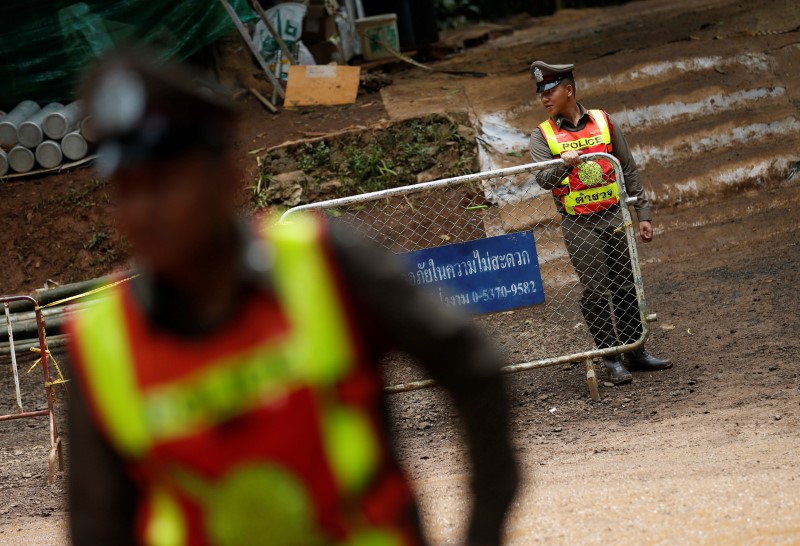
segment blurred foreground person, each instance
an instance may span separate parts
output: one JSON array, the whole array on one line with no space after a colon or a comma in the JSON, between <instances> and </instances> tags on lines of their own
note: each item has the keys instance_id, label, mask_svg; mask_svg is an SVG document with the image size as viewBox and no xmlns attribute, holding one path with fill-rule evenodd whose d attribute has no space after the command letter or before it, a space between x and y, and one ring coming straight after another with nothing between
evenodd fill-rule
<instances>
[{"instance_id":1,"label":"blurred foreground person","mask_svg":"<svg viewBox=\"0 0 800 546\"><path fill-rule=\"evenodd\" d=\"M70 460L71 537L75 545L128 544L169 545L192 544L308 546L394 546L424 544L413 496L392 452L377 361L391 347L413 354L452 395L462 415L472 464L473 509L467 544L499 544L504 516L517 486L517 472L508 437L508 417L499 357L481 340L468 319L450 313L407 285L392 259L336 225L313 216L298 216L288 224L253 229L238 222L235 212L241 177L230 150L234 114L228 105L184 87L191 79L178 67L155 68L120 53L106 60L89 78L85 95L102 139L100 167L109 178L121 231L133 246L141 274L76 315L71 326L71 347L78 388L71 407Z\"/></svg>"}]
</instances>

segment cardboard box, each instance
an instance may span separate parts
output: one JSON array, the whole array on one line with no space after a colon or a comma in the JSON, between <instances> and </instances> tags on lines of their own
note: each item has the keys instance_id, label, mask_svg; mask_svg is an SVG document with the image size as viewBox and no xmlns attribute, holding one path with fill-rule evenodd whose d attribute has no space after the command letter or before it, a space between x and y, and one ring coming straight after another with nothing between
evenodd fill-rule
<instances>
[{"instance_id":1,"label":"cardboard box","mask_svg":"<svg viewBox=\"0 0 800 546\"><path fill-rule=\"evenodd\" d=\"M337 27L335 17L328 14L324 6L317 6L313 5L308 7L303 23L303 28L302 41L306 44L314 44L325 41L337 33Z\"/></svg>"},{"instance_id":2,"label":"cardboard box","mask_svg":"<svg viewBox=\"0 0 800 546\"><path fill-rule=\"evenodd\" d=\"M284 105L288 108L300 106L353 104L356 100L360 81L360 67L355 67L331 65L323 65L319 66L290 66Z\"/></svg>"},{"instance_id":3,"label":"cardboard box","mask_svg":"<svg viewBox=\"0 0 800 546\"><path fill-rule=\"evenodd\" d=\"M342 64L338 45L330 40L308 46L309 51L318 65L325 65L333 62L338 64Z\"/></svg>"}]
</instances>

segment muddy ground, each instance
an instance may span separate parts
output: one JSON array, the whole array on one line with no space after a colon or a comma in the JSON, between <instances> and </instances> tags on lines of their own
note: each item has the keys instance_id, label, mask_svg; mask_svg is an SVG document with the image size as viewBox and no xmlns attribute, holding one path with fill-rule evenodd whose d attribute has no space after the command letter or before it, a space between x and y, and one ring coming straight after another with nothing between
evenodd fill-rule
<instances>
[{"instance_id":1,"label":"muddy ground","mask_svg":"<svg viewBox=\"0 0 800 546\"><path fill-rule=\"evenodd\" d=\"M750 208L751 215L733 217L716 227L673 229L658 234L655 244L642 248L649 301L659 316L649 348L674 360L674 369L652 374L637 373L631 386L601 387L602 401L589 400L582 369L570 365L508 376L513 409L512 430L526 482L515 504L508 531L509 544L796 544L800 538L800 459L800 397L798 287L800 275L799 197L780 204L780 192L772 191L719 202L714 208ZM393 427L403 465L416 485L430 534L437 544L456 544L467 507L465 459L452 406L438 389L391 396ZM44 419L0 423L0 544L60 544L65 530L64 475L59 473L55 487L47 487L47 428ZM38 382L25 375L25 394L38 395ZM677 210L659 215L664 226L688 211ZM11 376L4 370L0 382L3 394L11 392ZM500 339L506 332L488 329L489 336ZM61 422L69 401L59 404ZM1 409L7 410L12 398L6 395ZM690 209L692 216L712 211Z\"/></svg>"},{"instance_id":2,"label":"muddy ground","mask_svg":"<svg viewBox=\"0 0 800 546\"><path fill-rule=\"evenodd\" d=\"M9 294L23 293L53 282L61 284L98 277L113 269L123 267L129 257L129 251L116 233L106 185L91 168L81 168L68 173L28 179L16 179L0 183L0 244L1 292ZM286 142L334 132L357 125L365 125L384 118L385 112L377 93L360 97L358 104L327 110L312 108L291 111L283 110L277 115L268 114L255 100L237 102L242 114L234 145L242 178L241 206L243 215L253 215L252 195L259 173L255 151L261 153L268 148Z\"/></svg>"},{"instance_id":3,"label":"muddy ground","mask_svg":"<svg viewBox=\"0 0 800 546\"><path fill-rule=\"evenodd\" d=\"M252 100L241 101L246 115L236 141L245 186L253 183L258 172L253 150L383 120L463 110L479 121L496 112L509 112L511 126L531 129L541 114L531 99L525 64L537 57L582 61L588 97L615 112L645 112L647 108L699 99L705 92L730 98L738 90L764 86L769 92L726 109L715 104L693 117L680 114L653 124L637 125L633 113L628 120L630 140L640 147L646 187L656 198L656 242L640 247L649 305L659 316L648 348L675 361L673 370L636 376L632 385L601 388L602 401L590 402L581 369L568 365L509 376L514 436L526 480L508 524L508 544L800 544L800 403L799 336L800 183L785 166L797 156L798 131L797 12L791 1L773 0L756 5L726 0L651 0L603 10L569 11L531 22L526 28L440 63L441 67L492 71L495 78L467 79L413 70L396 75L395 84L348 107L267 114ZM125 262L128 253L114 233L105 188L88 169L37 180L0 184L0 267L3 293L32 290L50 279L63 283L93 277ZM403 464L415 485L430 536L436 544L457 544L467 509L468 474L452 408L438 389L392 396L393 426ZM46 487L47 428L44 420L0 422L0 544L65 544L64 474L58 475L55 487ZM495 320L479 319L498 344L525 347L526 340L508 326L526 317L522 312ZM722 64L698 70L673 66L667 72L653 71L660 61L703 57ZM36 375L27 376L28 360L20 362L27 405L43 404ZM14 406L10 371L0 366L0 414ZM764 124L765 132L740 139L718 140L740 124ZM686 147L711 135L709 148ZM242 192L242 210L251 215L248 192ZM525 161L514 148L502 161ZM69 403L62 397L58 405L61 424Z\"/></svg>"}]
</instances>

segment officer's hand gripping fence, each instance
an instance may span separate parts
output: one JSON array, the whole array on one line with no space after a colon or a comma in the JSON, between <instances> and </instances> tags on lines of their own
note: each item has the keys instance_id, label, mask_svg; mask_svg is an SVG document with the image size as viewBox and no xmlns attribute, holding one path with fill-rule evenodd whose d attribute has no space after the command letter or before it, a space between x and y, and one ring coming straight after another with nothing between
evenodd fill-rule
<instances>
[{"instance_id":1,"label":"officer's hand gripping fence","mask_svg":"<svg viewBox=\"0 0 800 546\"><path fill-rule=\"evenodd\" d=\"M585 362L590 395L597 400L599 395L593 359L621 354L641 347L649 335L648 320L656 320L647 311L635 238L637 234L628 206L636 202L625 191L622 169L617 159L607 153L582 155L584 161L609 161L614 172L592 181L598 187L612 183L615 176L621 206L586 216L562 216L557 212L551 192L540 187L536 178L555 180L547 174L563 170L564 162L558 160L484 172L299 206L284 212L283 220L300 210L322 211L350 225L363 235L395 253L403 253L527 231L533 232L545 301L533 306L476 317L480 325L492 324L494 336L514 364L505 367L502 372L511 373L568 363ZM395 393L434 386L433 380L421 380L388 386L385 391ZM484 293L471 293L478 298L501 298L511 294L512 287L497 286ZM592 204L607 195L592 191L571 196L578 203Z\"/></svg>"},{"instance_id":2,"label":"officer's hand gripping fence","mask_svg":"<svg viewBox=\"0 0 800 546\"><path fill-rule=\"evenodd\" d=\"M58 463L59 470L63 470L63 450L54 411L55 386L58 382L51 380L50 363L51 356L47 348L45 326L42 309L35 298L28 296L9 296L0 298L0 304L4 306L6 331L8 336L10 361L14 384L14 412L0 416L0 421L38 417L46 417L49 421L49 434L50 448L48 460L49 466L48 484L54 483L56 459ZM46 407L28 410L23 406L24 400L21 392L17 361L17 351L21 350L14 341L11 315L9 311L9 303L20 302L32 305L37 337L37 344L29 350L39 353L39 357L29 371L33 370L37 364L41 365L45 400Z\"/></svg>"}]
</instances>

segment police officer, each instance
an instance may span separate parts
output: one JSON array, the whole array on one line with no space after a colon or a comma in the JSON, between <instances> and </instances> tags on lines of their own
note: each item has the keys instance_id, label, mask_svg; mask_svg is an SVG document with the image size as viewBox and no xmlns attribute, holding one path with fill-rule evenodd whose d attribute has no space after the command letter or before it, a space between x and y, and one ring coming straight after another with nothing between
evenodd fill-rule
<instances>
[{"instance_id":1,"label":"police officer","mask_svg":"<svg viewBox=\"0 0 800 546\"><path fill-rule=\"evenodd\" d=\"M558 210L562 217L562 230L569 255L583 288L580 305L588 328L598 348L603 349L636 342L641 338L643 330L626 238L622 230L622 218L614 169L609 161L583 161L581 155L588 153L604 152L614 155L622 166L627 195L637 198L634 204L638 221L638 232L642 242L649 243L653 239L652 213L639 177L636 165L622 131L604 111L586 109L577 99L577 86L573 74L574 64L558 65L535 61L531 66L531 73L536 82L539 98L550 116L531 133L530 149L533 162L540 162L560 158L566 165L538 172L536 178L541 187L552 192ZM603 358L613 383L622 384L632 381L630 370L653 371L671 367L670 361L654 357L642 346L626 355L625 361L616 356Z\"/></svg>"},{"instance_id":2,"label":"police officer","mask_svg":"<svg viewBox=\"0 0 800 546\"><path fill-rule=\"evenodd\" d=\"M245 226L235 218L241 178L231 144L234 113L228 104L190 90L191 75L172 65L157 68L126 54L109 57L89 78L86 99L101 137L102 172L108 176L120 229L132 245L140 273L134 280L104 292L106 296L76 315L70 327L72 360L78 386L70 409L70 471L71 535L74 544L208 544L298 546L424 545L414 500L391 446L378 366L379 357L392 347L410 352L452 395L463 417L472 463L474 503L466 544L499 545L504 515L516 489L517 473L508 435L508 413L498 355L480 338L470 320L436 305L406 283L393 260L337 225L309 215L278 226Z\"/></svg>"}]
</instances>

